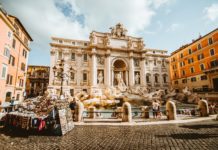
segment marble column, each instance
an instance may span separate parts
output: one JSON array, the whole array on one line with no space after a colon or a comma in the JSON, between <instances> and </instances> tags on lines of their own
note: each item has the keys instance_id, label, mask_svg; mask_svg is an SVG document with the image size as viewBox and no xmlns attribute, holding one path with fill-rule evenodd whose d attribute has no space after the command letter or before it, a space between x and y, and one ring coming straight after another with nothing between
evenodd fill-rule
<instances>
[{"instance_id":1,"label":"marble column","mask_svg":"<svg viewBox=\"0 0 218 150\"><path fill-rule=\"evenodd\" d=\"M134 74L134 62L133 57L130 57L130 61L129 66L130 64L129 69L129 84L130 86L134 86L135 81Z\"/></svg>"},{"instance_id":2,"label":"marble column","mask_svg":"<svg viewBox=\"0 0 218 150\"><path fill-rule=\"evenodd\" d=\"M128 81L128 71L125 71L126 82L126 86L129 86Z\"/></svg>"},{"instance_id":3,"label":"marble column","mask_svg":"<svg viewBox=\"0 0 218 150\"><path fill-rule=\"evenodd\" d=\"M104 79L105 77L105 85L108 87L112 86L111 85L111 64L110 59L111 61L110 55L106 55L105 68Z\"/></svg>"},{"instance_id":4,"label":"marble column","mask_svg":"<svg viewBox=\"0 0 218 150\"><path fill-rule=\"evenodd\" d=\"M92 53L91 51L92 55L92 72L91 70L92 76L92 82L91 82L93 87L96 87L97 85L97 64L96 49L94 48L92 48Z\"/></svg>"},{"instance_id":5,"label":"marble column","mask_svg":"<svg viewBox=\"0 0 218 150\"><path fill-rule=\"evenodd\" d=\"M146 84L145 71L145 59L143 58L140 62L140 69L141 67L140 71L141 69L140 74L140 82L141 86L145 86Z\"/></svg>"}]
</instances>

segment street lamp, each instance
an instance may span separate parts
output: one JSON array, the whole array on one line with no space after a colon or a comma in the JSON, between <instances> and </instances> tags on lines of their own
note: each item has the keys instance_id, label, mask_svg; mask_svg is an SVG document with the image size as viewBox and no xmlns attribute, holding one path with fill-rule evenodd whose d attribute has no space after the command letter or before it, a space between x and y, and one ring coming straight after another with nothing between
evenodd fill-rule
<instances>
[{"instance_id":1,"label":"street lamp","mask_svg":"<svg viewBox=\"0 0 218 150\"><path fill-rule=\"evenodd\" d=\"M65 76L69 78L69 75L65 73L64 72L64 60L62 59L59 65L59 69L55 66L52 68L54 73L54 77L57 77L61 79L61 86L60 97L63 93L63 84L64 78ZM71 66L69 70L72 71L73 69Z\"/></svg>"}]
</instances>

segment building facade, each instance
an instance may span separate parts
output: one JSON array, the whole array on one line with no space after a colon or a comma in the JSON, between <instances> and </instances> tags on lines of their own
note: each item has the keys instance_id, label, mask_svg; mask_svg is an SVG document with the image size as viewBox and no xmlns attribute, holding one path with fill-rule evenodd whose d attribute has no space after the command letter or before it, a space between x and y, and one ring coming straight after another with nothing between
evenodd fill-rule
<instances>
[{"instance_id":1,"label":"building facade","mask_svg":"<svg viewBox=\"0 0 218 150\"><path fill-rule=\"evenodd\" d=\"M75 40L60 38L52 38L51 49L50 53L51 55L49 89L55 91L56 94L60 94L61 79L56 76L57 72L62 69L65 75L65 80L63 82L63 92L69 94L72 96L76 93L83 91L85 91L90 94L101 92L103 89L117 87L122 91L128 90L137 86L145 87L150 91L154 91L160 89L167 90L170 84L168 73L169 72L168 68L167 51L145 48L142 38L127 36L127 30L120 23L111 28L111 33L105 33L94 31L90 33L89 41ZM55 73L54 67L58 69Z\"/></svg>"},{"instance_id":2,"label":"building facade","mask_svg":"<svg viewBox=\"0 0 218 150\"><path fill-rule=\"evenodd\" d=\"M200 94L204 94L203 98L204 97L210 98L218 96L215 92L218 92L218 29L216 29L202 37L201 36L197 39L192 41L192 43L188 44L173 52L170 57L170 70L172 85L178 92L182 89L187 86L191 90ZM214 92L213 94L210 92Z\"/></svg>"},{"instance_id":3,"label":"building facade","mask_svg":"<svg viewBox=\"0 0 218 150\"><path fill-rule=\"evenodd\" d=\"M48 66L37 66L29 65L27 71L26 89L26 96L29 97L35 97L41 95L43 95L47 89L49 82L49 73L50 67Z\"/></svg>"},{"instance_id":4,"label":"building facade","mask_svg":"<svg viewBox=\"0 0 218 150\"><path fill-rule=\"evenodd\" d=\"M13 95L17 100L23 100L23 96L25 95L25 90L26 74L27 68L28 54L30 50L29 45L32 40L32 39L22 24L19 19L14 16L8 15L6 11L1 8L0 9L0 36L1 34L0 41L0 102L9 101Z\"/></svg>"}]
</instances>

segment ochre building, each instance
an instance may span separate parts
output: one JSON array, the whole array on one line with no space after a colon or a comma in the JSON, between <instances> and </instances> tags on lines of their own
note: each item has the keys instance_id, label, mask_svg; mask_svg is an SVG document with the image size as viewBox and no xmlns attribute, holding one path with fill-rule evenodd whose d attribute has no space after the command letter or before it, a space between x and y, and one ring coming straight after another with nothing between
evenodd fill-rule
<instances>
[{"instance_id":1,"label":"ochre building","mask_svg":"<svg viewBox=\"0 0 218 150\"><path fill-rule=\"evenodd\" d=\"M177 91L181 91L186 86L194 92L196 92L204 98L213 99L218 99L218 28L203 36L201 36L197 39L192 41L192 43L186 45L173 52L170 57L170 73L171 77L172 85Z\"/></svg>"},{"instance_id":2,"label":"ochre building","mask_svg":"<svg viewBox=\"0 0 218 150\"><path fill-rule=\"evenodd\" d=\"M29 65L27 71L26 89L26 96L29 97L35 97L41 95L43 95L47 89L47 87L49 83L49 73L50 67L48 66L41 66Z\"/></svg>"},{"instance_id":3,"label":"ochre building","mask_svg":"<svg viewBox=\"0 0 218 150\"><path fill-rule=\"evenodd\" d=\"M95 31L91 32L89 40L75 40L60 38L52 38L51 49L51 54L49 90L55 94L60 95L61 85L63 85L63 95L67 94L72 96L76 93L83 91L92 94L101 93L108 88L113 89L115 88L121 90L119 91L135 90L140 87L145 88L149 91L155 91L160 89L167 90L170 85L168 65L169 65L167 51L165 50L150 49L145 47L144 42L142 38L129 36L127 35L127 31L120 22L114 27L110 27L111 31L104 33ZM64 77L63 81L60 75ZM63 71L63 73L59 73Z\"/></svg>"},{"instance_id":4,"label":"ochre building","mask_svg":"<svg viewBox=\"0 0 218 150\"><path fill-rule=\"evenodd\" d=\"M31 37L23 25L17 17L7 14L7 12L1 8L0 9L0 63L0 102L8 101L14 96L16 100L23 100L23 99L25 95L25 84L26 80L27 62L28 58L30 49L29 47L30 41L32 41Z\"/></svg>"}]
</instances>

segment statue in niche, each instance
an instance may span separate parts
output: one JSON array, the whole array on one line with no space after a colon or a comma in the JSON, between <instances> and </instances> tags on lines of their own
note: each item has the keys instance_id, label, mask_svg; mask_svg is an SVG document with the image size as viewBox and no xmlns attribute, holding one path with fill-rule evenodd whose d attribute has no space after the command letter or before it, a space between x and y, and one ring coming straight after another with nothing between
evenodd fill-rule
<instances>
[{"instance_id":1,"label":"statue in niche","mask_svg":"<svg viewBox=\"0 0 218 150\"><path fill-rule=\"evenodd\" d=\"M102 56L98 56L97 58L98 64L103 65L104 65L104 60Z\"/></svg>"},{"instance_id":2,"label":"statue in niche","mask_svg":"<svg viewBox=\"0 0 218 150\"><path fill-rule=\"evenodd\" d=\"M122 77L121 72L120 72L116 74L116 78L118 85L118 89L121 91L126 91L127 88L124 82Z\"/></svg>"},{"instance_id":3,"label":"statue in niche","mask_svg":"<svg viewBox=\"0 0 218 150\"><path fill-rule=\"evenodd\" d=\"M136 73L135 78L135 83L138 84L139 84L140 80L140 76L139 73Z\"/></svg>"},{"instance_id":4,"label":"statue in niche","mask_svg":"<svg viewBox=\"0 0 218 150\"><path fill-rule=\"evenodd\" d=\"M104 79L102 71L100 71L98 75L98 84L103 84L103 79Z\"/></svg>"}]
</instances>

